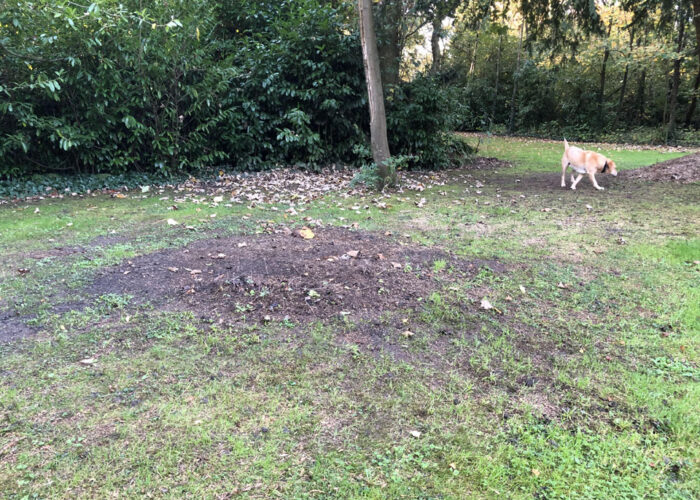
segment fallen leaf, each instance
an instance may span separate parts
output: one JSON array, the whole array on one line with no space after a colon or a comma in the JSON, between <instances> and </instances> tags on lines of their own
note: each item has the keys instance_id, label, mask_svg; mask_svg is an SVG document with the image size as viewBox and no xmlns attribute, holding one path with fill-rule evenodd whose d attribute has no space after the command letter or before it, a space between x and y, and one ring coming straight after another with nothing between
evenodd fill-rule
<instances>
[{"instance_id":1,"label":"fallen leaf","mask_svg":"<svg viewBox=\"0 0 700 500\"><path fill-rule=\"evenodd\" d=\"M320 294L316 291L312 289L308 291L308 297L312 298L316 298L320 297Z\"/></svg>"},{"instance_id":2,"label":"fallen leaf","mask_svg":"<svg viewBox=\"0 0 700 500\"><path fill-rule=\"evenodd\" d=\"M585 205L586 209L591 210L594 208L591 205L587 204Z\"/></svg>"},{"instance_id":3,"label":"fallen leaf","mask_svg":"<svg viewBox=\"0 0 700 500\"><path fill-rule=\"evenodd\" d=\"M309 228L307 227L303 227L302 229L298 231L299 236L300 236L305 239L313 239L315 236L314 232Z\"/></svg>"},{"instance_id":4,"label":"fallen leaf","mask_svg":"<svg viewBox=\"0 0 700 500\"><path fill-rule=\"evenodd\" d=\"M521 293L525 294L526 292L526 288L525 290L524 286L520 285L519 288L521 292Z\"/></svg>"},{"instance_id":5,"label":"fallen leaf","mask_svg":"<svg viewBox=\"0 0 700 500\"><path fill-rule=\"evenodd\" d=\"M168 270L172 272L176 272L180 269L176 267L168 267Z\"/></svg>"},{"instance_id":6,"label":"fallen leaf","mask_svg":"<svg viewBox=\"0 0 700 500\"><path fill-rule=\"evenodd\" d=\"M558 288L563 289L568 289L570 285L559 282L557 286Z\"/></svg>"},{"instance_id":7,"label":"fallen leaf","mask_svg":"<svg viewBox=\"0 0 700 500\"><path fill-rule=\"evenodd\" d=\"M246 247L247 245L247 243L243 242L242 243L238 243L237 247L239 248Z\"/></svg>"},{"instance_id":8,"label":"fallen leaf","mask_svg":"<svg viewBox=\"0 0 700 500\"><path fill-rule=\"evenodd\" d=\"M426 203L426 199L425 198L421 198L420 201L416 202L415 203L418 208L422 208L424 207Z\"/></svg>"},{"instance_id":9,"label":"fallen leaf","mask_svg":"<svg viewBox=\"0 0 700 500\"><path fill-rule=\"evenodd\" d=\"M213 256L212 255L212 259L225 259L226 257L226 255L222 253L218 253L217 255Z\"/></svg>"},{"instance_id":10,"label":"fallen leaf","mask_svg":"<svg viewBox=\"0 0 700 500\"><path fill-rule=\"evenodd\" d=\"M24 275L30 272L30 269L28 268L20 268L17 270L20 275Z\"/></svg>"},{"instance_id":11,"label":"fallen leaf","mask_svg":"<svg viewBox=\"0 0 700 500\"><path fill-rule=\"evenodd\" d=\"M195 270L191 270L190 273L192 275L197 275L202 274L202 271L198 269L193 269Z\"/></svg>"},{"instance_id":12,"label":"fallen leaf","mask_svg":"<svg viewBox=\"0 0 700 500\"><path fill-rule=\"evenodd\" d=\"M352 258L357 258L359 254L359 251L353 250L346 252L348 256L349 256Z\"/></svg>"},{"instance_id":13,"label":"fallen leaf","mask_svg":"<svg viewBox=\"0 0 700 500\"><path fill-rule=\"evenodd\" d=\"M533 468L531 472L535 477L539 477L541 473L540 472L538 469Z\"/></svg>"},{"instance_id":14,"label":"fallen leaf","mask_svg":"<svg viewBox=\"0 0 700 500\"><path fill-rule=\"evenodd\" d=\"M480 304L482 309L488 310L493 309L493 306L487 298L482 298L481 302Z\"/></svg>"},{"instance_id":15,"label":"fallen leaf","mask_svg":"<svg viewBox=\"0 0 700 500\"><path fill-rule=\"evenodd\" d=\"M180 223L173 219L168 219L167 222L168 225L180 225L178 224Z\"/></svg>"},{"instance_id":16,"label":"fallen leaf","mask_svg":"<svg viewBox=\"0 0 700 500\"><path fill-rule=\"evenodd\" d=\"M88 366L94 365L97 361L97 359L95 358L85 358L87 359L80 360L79 363L83 365Z\"/></svg>"},{"instance_id":17,"label":"fallen leaf","mask_svg":"<svg viewBox=\"0 0 700 500\"><path fill-rule=\"evenodd\" d=\"M422 432L415 430L410 431L410 433L413 437L418 438L420 438L422 434L420 433Z\"/></svg>"},{"instance_id":18,"label":"fallen leaf","mask_svg":"<svg viewBox=\"0 0 700 500\"><path fill-rule=\"evenodd\" d=\"M401 269L403 266L399 263L395 262L391 262L391 265L396 269Z\"/></svg>"},{"instance_id":19,"label":"fallen leaf","mask_svg":"<svg viewBox=\"0 0 700 500\"><path fill-rule=\"evenodd\" d=\"M414 333L408 330L402 332L402 336L406 338L410 338L414 336Z\"/></svg>"}]
</instances>

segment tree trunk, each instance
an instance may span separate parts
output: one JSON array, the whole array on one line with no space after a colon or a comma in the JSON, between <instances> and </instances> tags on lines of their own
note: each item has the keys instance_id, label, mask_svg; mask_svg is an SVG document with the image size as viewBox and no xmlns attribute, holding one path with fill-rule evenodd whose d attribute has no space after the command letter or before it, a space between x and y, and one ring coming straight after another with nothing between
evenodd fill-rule
<instances>
[{"instance_id":1,"label":"tree trunk","mask_svg":"<svg viewBox=\"0 0 700 500\"><path fill-rule=\"evenodd\" d=\"M696 34L696 50L699 61L700 61L700 0L693 0L693 10L694 16L693 16ZM686 116L685 125L689 126L692 121L696 108L698 97L698 89L700 82L700 67L695 80L694 89L692 100Z\"/></svg>"},{"instance_id":2,"label":"tree trunk","mask_svg":"<svg viewBox=\"0 0 700 500\"><path fill-rule=\"evenodd\" d=\"M629 63L626 63L625 68L618 106L617 116L616 121L622 111L627 84L628 80L629 70ZM630 56L632 55L634 39L634 28L632 28L630 32Z\"/></svg>"},{"instance_id":3,"label":"tree trunk","mask_svg":"<svg viewBox=\"0 0 700 500\"><path fill-rule=\"evenodd\" d=\"M432 62L431 73L438 73L441 68L442 56L439 42L442 36L442 17L437 14L432 23L431 47L432 53Z\"/></svg>"},{"instance_id":4,"label":"tree trunk","mask_svg":"<svg viewBox=\"0 0 700 500\"><path fill-rule=\"evenodd\" d=\"M610 54L609 39L611 32L613 21L611 18L609 25L608 32L606 40L606 45L601 69L600 78L600 85L598 98L598 102L599 118L602 118L603 112L604 95L606 80L606 72L607 62L609 58Z\"/></svg>"},{"instance_id":5,"label":"tree trunk","mask_svg":"<svg viewBox=\"0 0 700 500\"><path fill-rule=\"evenodd\" d=\"M517 55L516 70L514 74L513 90L512 94L510 115L509 124L508 130L509 134L513 134L514 128L515 119L516 103L517 93L518 73L520 69L520 61L522 49L523 36L525 21L524 23L524 19L521 24L520 32L520 36Z\"/></svg>"},{"instance_id":6,"label":"tree trunk","mask_svg":"<svg viewBox=\"0 0 700 500\"><path fill-rule=\"evenodd\" d=\"M638 83L637 96L638 102L637 109L638 115L638 119L641 123L645 113L645 103L646 81L646 68L643 68Z\"/></svg>"},{"instance_id":7,"label":"tree trunk","mask_svg":"<svg viewBox=\"0 0 700 500\"><path fill-rule=\"evenodd\" d=\"M681 54L685 44L685 28L686 22L684 9L679 9L679 24L677 52L679 53L679 57L674 62L674 66L670 99L668 127L667 126L665 141L667 143L672 140L675 134L678 91L679 90L681 66L683 59Z\"/></svg>"},{"instance_id":8,"label":"tree trunk","mask_svg":"<svg viewBox=\"0 0 700 500\"><path fill-rule=\"evenodd\" d=\"M387 161L390 157L388 142L385 108L377 43L372 12L372 0L358 0L360 33L370 113L371 148L374 161L377 166L379 178L380 178L378 188L382 189L385 185L393 185L395 181L395 174L390 171Z\"/></svg>"},{"instance_id":9,"label":"tree trunk","mask_svg":"<svg viewBox=\"0 0 700 500\"><path fill-rule=\"evenodd\" d=\"M693 0L694 22L696 34L696 50L700 62L700 0Z\"/></svg>"},{"instance_id":10,"label":"tree trunk","mask_svg":"<svg viewBox=\"0 0 700 500\"><path fill-rule=\"evenodd\" d=\"M385 0L378 4L374 11L376 15L378 30L375 34L378 38L378 54L380 62L381 76L384 85L397 85L400 80L400 67L402 50L400 33L402 18L402 2L398 0Z\"/></svg>"},{"instance_id":11,"label":"tree trunk","mask_svg":"<svg viewBox=\"0 0 700 500\"><path fill-rule=\"evenodd\" d=\"M499 87L500 71L501 58L502 36L503 35L499 35L498 47L497 56L497 62L495 83L494 88L494 97L492 102L492 106L489 129L492 128L496 111Z\"/></svg>"},{"instance_id":12,"label":"tree trunk","mask_svg":"<svg viewBox=\"0 0 700 500\"><path fill-rule=\"evenodd\" d=\"M698 92L700 85L700 68L698 68L698 72L695 79L693 91L693 96L686 115L685 122L685 126L688 127L691 125L696 108L698 97Z\"/></svg>"},{"instance_id":13,"label":"tree trunk","mask_svg":"<svg viewBox=\"0 0 700 500\"><path fill-rule=\"evenodd\" d=\"M473 50L471 55L470 62L470 67L468 73L470 75L472 75L474 71L477 55L480 37L480 29L479 27L479 31L477 31Z\"/></svg>"}]
</instances>

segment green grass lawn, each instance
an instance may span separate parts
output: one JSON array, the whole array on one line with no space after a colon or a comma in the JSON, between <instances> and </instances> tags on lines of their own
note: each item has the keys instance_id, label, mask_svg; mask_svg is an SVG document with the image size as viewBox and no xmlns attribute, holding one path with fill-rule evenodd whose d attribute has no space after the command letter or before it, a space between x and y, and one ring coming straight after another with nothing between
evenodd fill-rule
<instances>
[{"instance_id":1,"label":"green grass lawn","mask_svg":"<svg viewBox=\"0 0 700 500\"><path fill-rule=\"evenodd\" d=\"M544 141L536 139L519 137L515 138L481 135L481 142L479 146L479 154L508 160L515 163L516 172L552 172L560 168L563 151L563 141ZM662 148L646 148L637 146L581 143L570 142L571 145L598 152L614 160L619 170L638 168L685 155L681 152L669 152ZM469 136L469 144L477 145L478 139L473 136Z\"/></svg>"},{"instance_id":2,"label":"green grass lawn","mask_svg":"<svg viewBox=\"0 0 700 500\"><path fill-rule=\"evenodd\" d=\"M100 196L0 205L0 321L31 328L35 333L0 344L0 490L2 498L232 498L698 498L700 494L700 352L700 186L598 178L607 191L598 193L584 180L576 192L558 188L560 145L540 141L494 138L481 145L480 154L513 161L514 167L441 173L424 191L391 193L387 197L332 194L311 203L296 216L283 205L231 206L204 201L173 204L174 193L150 193L122 199ZM254 321L213 316L141 302L123 293L90 294L90 283L103 269L155 252L165 252L211 238L263 233L271 224L300 227L317 221L371 232L399 246L443 252L427 267L404 261L402 271L426 282L425 293L415 305L361 316ZM621 169L637 168L680 155L652 150L609 151ZM468 277L458 271L465 262L476 266ZM367 294L382 293L381 282ZM493 309L480 306L486 297Z\"/></svg>"}]
</instances>

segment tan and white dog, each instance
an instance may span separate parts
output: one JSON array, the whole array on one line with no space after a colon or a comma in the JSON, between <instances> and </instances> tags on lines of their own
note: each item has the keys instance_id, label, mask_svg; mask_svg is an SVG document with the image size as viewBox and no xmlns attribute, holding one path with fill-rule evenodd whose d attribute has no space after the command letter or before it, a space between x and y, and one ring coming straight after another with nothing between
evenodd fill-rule
<instances>
[{"instance_id":1,"label":"tan and white dog","mask_svg":"<svg viewBox=\"0 0 700 500\"><path fill-rule=\"evenodd\" d=\"M567 167L571 167L579 176L575 178L572 172L571 181L571 189L575 190L577 185L585 173L588 175L594 187L598 190L604 190L604 188L598 185L595 176L596 173L605 173L609 171L612 176L617 176L616 165L614 161L596 152L583 150L577 147L570 147L565 138L564 143L565 150L562 159L562 170L561 187L566 187L565 178Z\"/></svg>"}]
</instances>

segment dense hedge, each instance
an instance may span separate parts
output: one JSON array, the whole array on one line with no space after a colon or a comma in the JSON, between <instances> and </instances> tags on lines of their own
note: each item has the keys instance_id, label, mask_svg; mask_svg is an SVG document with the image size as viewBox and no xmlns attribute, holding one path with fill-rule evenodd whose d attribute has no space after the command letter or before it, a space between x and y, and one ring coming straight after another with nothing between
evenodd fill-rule
<instances>
[{"instance_id":1,"label":"dense hedge","mask_svg":"<svg viewBox=\"0 0 700 500\"><path fill-rule=\"evenodd\" d=\"M251 169L272 168L279 164L315 166L335 162L352 163L358 161L357 146L367 142L368 118L361 53L350 4L317 0L285 0L273 2L182 0L154 2L103 0L84 8L65 0L17 0L5 3L0 13L0 178L14 178L48 172L120 174L135 171L171 174L219 164ZM440 108L440 92L431 93L429 80L395 89L389 115L393 153L418 155L418 164L437 167L441 160L435 149L449 125Z\"/></svg>"}]
</instances>

